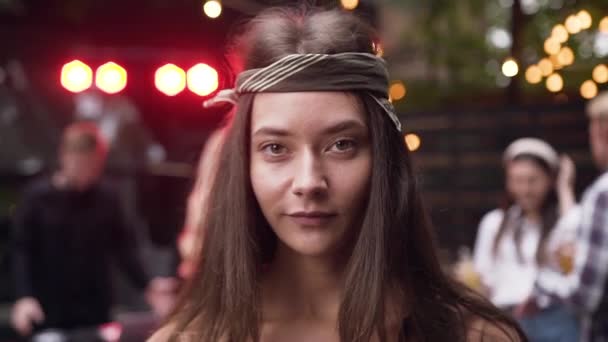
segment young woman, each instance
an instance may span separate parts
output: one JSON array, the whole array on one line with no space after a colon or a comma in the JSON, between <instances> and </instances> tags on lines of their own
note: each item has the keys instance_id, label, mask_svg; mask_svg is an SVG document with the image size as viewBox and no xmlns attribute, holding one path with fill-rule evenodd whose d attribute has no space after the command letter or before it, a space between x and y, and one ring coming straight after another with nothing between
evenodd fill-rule
<instances>
[{"instance_id":1,"label":"young woman","mask_svg":"<svg viewBox=\"0 0 608 342\"><path fill-rule=\"evenodd\" d=\"M252 21L239 44L244 70L238 77L235 92L221 94L236 105L235 116L226 136L211 197L201 257L196 274L171 319L151 340L158 341L525 341L515 323L492 306L446 277L440 267L432 234L419 193L416 177L400 131L401 126L387 97L388 75L383 60L376 57L373 30L354 16L340 11L300 11L280 9L265 11Z\"/></svg>"},{"instance_id":2,"label":"young woman","mask_svg":"<svg viewBox=\"0 0 608 342\"><path fill-rule=\"evenodd\" d=\"M560 168L560 160L554 149L543 140L532 138L522 138L512 143L505 152L504 159L508 200L504 208L494 210L485 215L480 224L475 248L474 259L475 268L479 273L487 295L494 304L505 311L517 315L518 309L532 294L539 266L555 260L554 256L557 248L569 238L574 239L576 224L571 224L570 220L557 220L574 209L574 197L572 188L573 166L569 159L562 159ZM563 306L551 306L534 315L520 318L520 324L531 341L578 341L578 319Z\"/></svg>"}]
</instances>

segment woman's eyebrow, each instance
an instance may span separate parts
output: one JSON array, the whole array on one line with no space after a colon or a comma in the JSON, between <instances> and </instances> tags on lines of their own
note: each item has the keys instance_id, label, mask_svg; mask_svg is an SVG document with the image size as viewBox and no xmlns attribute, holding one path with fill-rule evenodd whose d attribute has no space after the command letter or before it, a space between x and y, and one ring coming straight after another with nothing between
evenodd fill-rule
<instances>
[{"instance_id":1,"label":"woman's eyebrow","mask_svg":"<svg viewBox=\"0 0 608 342\"><path fill-rule=\"evenodd\" d=\"M290 135L289 131L285 129L273 127L262 127L257 130L256 130L252 136L264 135L281 136L286 136Z\"/></svg>"},{"instance_id":2,"label":"woman's eyebrow","mask_svg":"<svg viewBox=\"0 0 608 342\"><path fill-rule=\"evenodd\" d=\"M338 133L346 130L353 129L361 129L365 130L366 128L364 124L358 120L351 119L347 120L338 122L320 130L320 133L324 135L329 135ZM288 136L291 134L289 130L277 127L263 126L255 131L252 136L266 135L279 136Z\"/></svg>"},{"instance_id":3,"label":"woman's eyebrow","mask_svg":"<svg viewBox=\"0 0 608 342\"><path fill-rule=\"evenodd\" d=\"M359 129L366 130L366 126L358 120L350 119L348 120L342 121L322 129L322 134L329 135L338 133L346 130L353 129Z\"/></svg>"}]
</instances>

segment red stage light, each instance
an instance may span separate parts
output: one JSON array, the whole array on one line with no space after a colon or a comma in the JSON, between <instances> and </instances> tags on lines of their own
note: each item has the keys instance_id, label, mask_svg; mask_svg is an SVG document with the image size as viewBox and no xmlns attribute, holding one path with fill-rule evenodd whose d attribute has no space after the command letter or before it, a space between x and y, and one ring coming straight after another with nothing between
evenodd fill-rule
<instances>
[{"instance_id":1,"label":"red stage light","mask_svg":"<svg viewBox=\"0 0 608 342\"><path fill-rule=\"evenodd\" d=\"M95 83L98 88L103 91L109 94L114 94L119 92L125 88L127 83L127 73L125 69L119 65L113 62L108 62L99 67L96 71L95 79Z\"/></svg>"},{"instance_id":2,"label":"red stage light","mask_svg":"<svg viewBox=\"0 0 608 342\"><path fill-rule=\"evenodd\" d=\"M87 89L92 85L92 81L93 77L91 68L84 63L78 60L74 60L66 64L62 67L60 81L63 87L68 90L75 93L81 92Z\"/></svg>"},{"instance_id":3,"label":"red stage light","mask_svg":"<svg viewBox=\"0 0 608 342\"><path fill-rule=\"evenodd\" d=\"M174 96L183 91L186 85L186 75L184 70L173 64L167 64L159 68L158 68L155 74L155 84L158 90L165 94L169 96Z\"/></svg>"},{"instance_id":4,"label":"red stage light","mask_svg":"<svg viewBox=\"0 0 608 342\"><path fill-rule=\"evenodd\" d=\"M188 70L187 75L187 85L190 90L194 93L200 96L206 96L212 93L217 90L219 83L217 70L206 64L200 63L194 66Z\"/></svg>"}]
</instances>

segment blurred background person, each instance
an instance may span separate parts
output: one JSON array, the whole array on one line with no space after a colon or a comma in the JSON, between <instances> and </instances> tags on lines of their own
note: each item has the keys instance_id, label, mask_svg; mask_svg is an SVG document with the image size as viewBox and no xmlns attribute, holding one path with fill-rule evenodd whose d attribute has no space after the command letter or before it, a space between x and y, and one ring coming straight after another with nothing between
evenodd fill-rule
<instances>
[{"instance_id":1,"label":"blurred background person","mask_svg":"<svg viewBox=\"0 0 608 342\"><path fill-rule=\"evenodd\" d=\"M181 259L178 269L178 275L186 279L191 277L196 267L195 261L200 250L203 244L202 238L205 221L211 206L210 199L211 189L218 170L219 159L227 128L231 123L234 111L228 111L226 116L220 126L211 132L205 143L199 158L195 181L192 191L188 196L184 226L178 238L178 248ZM231 96L218 95L217 97L207 100L203 103L203 108L217 108L226 105L224 101L233 102L231 99L226 98Z\"/></svg>"},{"instance_id":2,"label":"blurred background person","mask_svg":"<svg viewBox=\"0 0 608 342\"><path fill-rule=\"evenodd\" d=\"M145 272L138 254L138 248L116 192L101 180L107 153L107 145L100 135L96 126L90 123L81 122L70 125L65 129L59 148L59 169L50 177L37 180L27 188L15 215L15 237L13 253L14 277L16 283L17 299L11 312L11 324L21 335L26 336L36 331L50 328L67 330L100 325L111 320L110 312L112 301L110 278L110 258L115 258L119 265L138 288L145 291L148 302L160 315L169 310L170 302L166 300L167 294L173 291L174 281L168 278L156 278L151 280Z\"/></svg>"},{"instance_id":3,"label":"blurred background person","mask_svg":"<svg viewBox=\"0 0 608 342\"><path fill-rule=\"evenodd\" d=\"M205 218L209 210L209 197L211 189L217 170L220 149L223 143L224 134L224 130L221 128L214 131L208 139L200 156L195 182L193 189L188 198L184 227L178 239L178 247L181 259L178 269L179 276L183 278L190 278L195 268L195 264L196 256L199 252L198 247L202 246L202 234Z\"/></svg>"},{"instance_id":4,"label":"blurred background person","mask_svg":"<svg viewBox=\"0 0 608 342\"><path fill-rule=\"evenodd\" d=\"M553 271L549 264L541 269L533 294L522 312L529 314L533 314L550 303L565 301L579 311L584 318L582 340L596 342L608 340L608 297L605 290L608 271L608 206L608 139L608 92L604 92L588 103L587 112L589 119L589 138L592 155L597 167L602 173L592 185L584 192L580 204L580 213L577 242L574 246L574 266L571 272L560 274ZM568 249L570 247L567 243L564 247Z\"/></svg>"},{"instance_id":5,"label":"blurred background person","mask_svg":"<svg viewBox=\"0 0 608 342\"><path fill-rule=\"evenodd\" d=\"M562 157L561 164L558 155L550 145L540 139L532 138L523 138L515 141L504 152L504 163L506 178L507 202L503 208L493 210L484 216L480 223L473 258L475 269L480 275L482 290L495 305L511 313L529 297L532 292L538 269L547 259L548 244L552 235L567 235L573 237L574 225L560 225L559 231L555 228L559 218L575 206L572 186L573 170L572 161L567 157ZM531 315L520 317L520 324L531 341L578 341L578 318L562 306L557 304Z\"/></svg>"}]
</instances>

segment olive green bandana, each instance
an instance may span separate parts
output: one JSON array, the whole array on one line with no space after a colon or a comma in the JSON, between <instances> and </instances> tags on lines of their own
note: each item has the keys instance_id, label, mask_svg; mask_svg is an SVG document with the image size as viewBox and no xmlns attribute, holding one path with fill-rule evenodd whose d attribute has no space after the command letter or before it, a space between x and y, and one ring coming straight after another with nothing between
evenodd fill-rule
<instances>
[{"instance_id":1,"label":"olive green bandana","mask_svg":"<svg viewBox=\"0 0 608 342\"><path fill-rule=\"evenodd\" d=\"M360 53L351 52L335 54L290 54L264 68L246 70L238 75L235 89L229 89L218 92L217 96L205 102L206 107L225 102L237 104L239 95L244 94L267 92L335 91L363 91L373 98L395 124L397 130L401 131L401 124L392 105L388 99L388 90L389 80L385 61L381 58L369 53Z\"/></svg>"}]
</instances>

